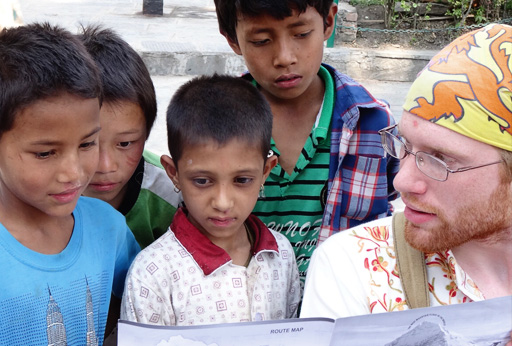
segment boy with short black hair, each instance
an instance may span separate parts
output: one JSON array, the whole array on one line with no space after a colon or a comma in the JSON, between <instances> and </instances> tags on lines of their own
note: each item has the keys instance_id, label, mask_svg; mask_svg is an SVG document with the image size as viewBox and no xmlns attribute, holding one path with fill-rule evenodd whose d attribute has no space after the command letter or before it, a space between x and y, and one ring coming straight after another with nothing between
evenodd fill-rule
<instances>
[{"instance_id":1,"label":"boy with short black hair","mask_svg":"<svg viewBox=\"0 0 512 346\"><path fill-rule=\"evenodd\" d=\"M124 217L107 204L98 200L80 196L92 177L98 164L98 136L100 129L101 84L96 66L83 45L76 37L64 29L44 23L3 30L0 34L0 249L2 255L2 275L0 279L0 327L0 345L29 344L69 344L73 345L102 344L111 292L121 297L127 269L140 248L126 224Z\"/></svg>"},{"instance_id":2,"label":"boy with short black hair","mask_svg":"<svg viewBox=\"0 0 512 346\"><path fill-rule=\"evenodd\" d=\"M198 77L185 84L174 94L167 111L168 145L172 157L162 155L162 162L170 178L182 193L185 206L178 210L167 233L141 252L134 262L127 277L121 313L122 319L162 325L193 325L290 318L295 317L301 293L296 262L290 243L284 236L268 229L258 218L251 214L261 187L276 161L270 150L272 115L268 104L260 93L249 83L237 77L215 75L210 77Z\"/></svg>"},{"instance_id":3,"label":"boy with short black hair","mask_svg":"<svg viewBox=\"0 0 512 346\"><path fill-rule=\"evenodd\" d=\"M380 143L379 130L394 123L388 106L375 98L361 85L322 62L324 41L333 33L337 6L332 0L215 0L220 31L226 38L234 52L243 56L249 72L244 78L253 82L265 96L270 104L273 114L272 149L278 157L278 162L265 182L264 197L257 202L254 212L269 227L287 236L294 247L302 280L304 280L311 255L317 244L332 234L367 221L391 215L390 200L397 198L391 182L398 169L398 160L386 156Z\"/></svg>"},{"instance_id":4,"label":"boy with short black hair","mask_svg":"<svg viewBox=\"0 0 512 346\"><path fill-rule=\"evenodd\" d=\"M109 203L124 215L141 248L146 247L166 231L181 200L181 196L177 193L162 167L158 156L144 149L145 142L149 135L157 114L157 107L155 91L151 77L142 59L134 49L112 30L93 25L83 28L79 36L98 66L102 83L104 99L100 114L101 132L99 138L99 146L100 158L98 168L84 195L101 199Z\"/></svg>"}]
</instances>

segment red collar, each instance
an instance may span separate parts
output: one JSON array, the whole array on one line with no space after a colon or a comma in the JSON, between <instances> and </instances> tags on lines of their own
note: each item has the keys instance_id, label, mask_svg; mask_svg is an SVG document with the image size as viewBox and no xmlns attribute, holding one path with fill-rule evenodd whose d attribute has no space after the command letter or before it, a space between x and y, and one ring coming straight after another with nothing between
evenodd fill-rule
<instances>
[{"instance_id":1,"label":"red collar","mask_svg":"<svg viewBox=\"0 0 512 346\"><path fill-rule=\"evenodd\" d=\"M205 275L210 274L223 265L232 260L227 252L213 243L193 225L191 224L186 215L184 208L179 208L175 214L172 223L170 227L178 241L184 246L191 255L202 270ZM279 252L277 242L274 236L261 220L255 216L251 214L245 222L253 233L254 237L254 244L252 250L253 256L262 251L270 251Z\"/></svg>"}]
</instances>

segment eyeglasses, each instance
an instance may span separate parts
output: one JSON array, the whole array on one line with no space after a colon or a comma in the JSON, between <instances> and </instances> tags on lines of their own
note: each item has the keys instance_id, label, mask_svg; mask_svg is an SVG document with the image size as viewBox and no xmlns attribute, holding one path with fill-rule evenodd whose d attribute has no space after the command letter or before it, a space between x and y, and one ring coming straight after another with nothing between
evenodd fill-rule
<instances>
[{"instance_id":1,"label":"eyeglasses","mask_svg":"<svg viewBox=\"0 0 512 346\"><path fill-rule=\"evenodd\" d=\"M378 131L381 136L382 145L386 152L393 157L402 160L409 154L414 155L417 168L425 175L435 180L443 182L447 180L449 173L454 173L463 172L474 169L488 166L504 162L501 160L490 163L476 166L457 168L459 169L450 169L445 162L425 152L421 151L414 152L407 148L407 144L400 138L390 132L398 125L396 124L382 129Z\"/></svg>"}]
</instances>

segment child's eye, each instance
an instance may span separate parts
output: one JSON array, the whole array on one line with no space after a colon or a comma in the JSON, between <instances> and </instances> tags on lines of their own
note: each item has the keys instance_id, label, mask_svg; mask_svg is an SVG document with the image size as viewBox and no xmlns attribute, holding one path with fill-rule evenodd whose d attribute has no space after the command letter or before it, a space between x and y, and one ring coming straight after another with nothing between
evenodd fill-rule
<instances>
[{"instance_id":1,"label":"child's eye","mask_svg":"<svg viewBox=\"0 0 512 346\"><path fill-rule=\"evenodd\" d=\"M91 142L87 142L80 144L80 148L85 149L89 149L96 145L96 141L89 141Z\"/></svg>"},{"instance_id":2,"label":"child's eye","mask_svg":"<svg viewBox=\"0 0 512 346\"><path fill-rule=\"evenodd\" d=\"M119 141L118 146L122 148L126 148L130 146L133 143L130 141L123 141L125 142L120 142Z\"/></svg>"},{"instance_id":3,"label":"child's eye","mask_svg":"<svg viewBox=\"0 0 512 346\"><path fill-rule=\"evenodd\" d=\"M35 153L35 157L38 159L46 159L50 157L54 152L52 151L47 151L45 152L41 152Z\"/></svg>"},{"instance_id":4,"label":"child's eye","mask_svg":"<svg viewBox=\"0 0 512 346\"><path fill-rule=\"evenodd\" d=\"M269 39L263 39L265 40L260 40L250 41L253 45L257 46L261 46L264 45L270 41Z\"/></svg>"},{"instance_id":5,"label":"child's eye","mask_svg":"<svg viewBox=\"0 0 512 346\"><path fill-rule=\"evenodd\" d=\"M312 32L313 31L310 31L302 33L295 35L298 37L303 38L309 36Z\"/></svg>"},{"instance_id":6,"label":"child's eye","mask_svg":"<svg viewBox=\"0 0 512 346\"><path fill-rule=\"evenodd\" d=\"M253 180L252 178L244 177L238 177L240 178L235 178L235 183L240 184L248 184L252 182Z\"/></svg>"},{"instance_id":7,"label":"child's eye","mask_svg":"<svg viewBox=\"0 0 512 346\"><path fill-rule=\"evenodd\" d=\"M209 183L210 182L209 179L205 178L196 178L194 179L193 180L194 184L198 185L203 186Z\"/></svg>"}]
</instances>

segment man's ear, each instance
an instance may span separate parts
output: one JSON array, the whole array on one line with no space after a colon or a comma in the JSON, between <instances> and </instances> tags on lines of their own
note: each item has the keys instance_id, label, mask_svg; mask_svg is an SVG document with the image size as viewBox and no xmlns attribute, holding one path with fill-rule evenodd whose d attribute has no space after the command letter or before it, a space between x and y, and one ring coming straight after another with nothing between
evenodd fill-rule
<instances>
[{"instance_id":1,"label":"man's ear","mask_svg":"<svg viewBox=\"0 0 512 346\"><path fill-rule=\"evenodd\" d=\"M160 161L166 172L168 176L172 181L176 187L179 187L179 181L177 168L173 160L170 156L166 155L162 155L160 159Z\"/></svg>"},{"instance_id":2,"label":"man's ear","mask_svg":"<svg viewBox=\"0 0 512 346\"><path fill-rule=\"evenodd\" d=\"M333 2L333 3L330 8L329 12L325 20L324 40L326 40L331 37L332 34L335 29L335 19L337 15L338 9L337 4Z\"/></svg>"}]
</instances>

